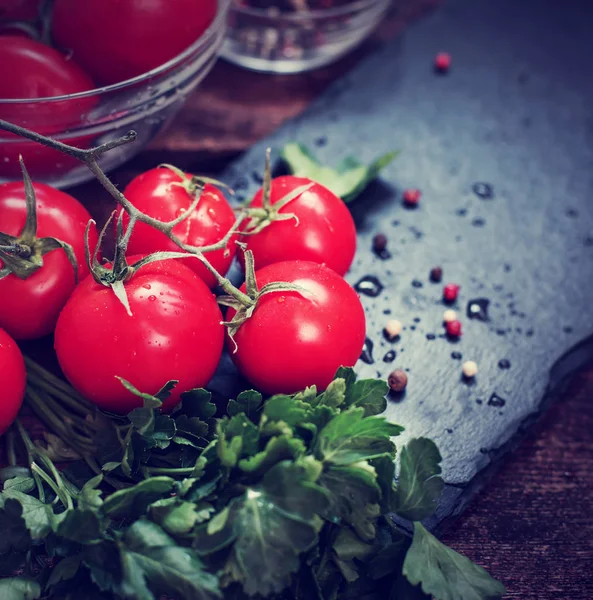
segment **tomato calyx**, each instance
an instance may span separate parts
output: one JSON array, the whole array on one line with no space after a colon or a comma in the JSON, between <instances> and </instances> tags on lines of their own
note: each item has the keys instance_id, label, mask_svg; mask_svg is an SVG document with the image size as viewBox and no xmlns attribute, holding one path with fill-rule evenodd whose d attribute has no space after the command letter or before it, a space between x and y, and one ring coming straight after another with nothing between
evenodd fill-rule
<instances>
[{"instance_id":1,"label":"tomato calyx","mask_svg":"<svg viewBox=\"0 0 593 600\"><path fill-rule=\"evenodd\" d=\"M287 205L313 186L313 182L296 188L277 202L272 205L270 201L271 191L271 170L270 157L271 151L269 147L266 152L264 178L262 192L262 207L252 207L248 206L242 209L246 214L248 218L247 224L240 234L245 235L255 235L259 233L266 227L276 221L295 220L295 226L299 226L299 220L296 214L292 213L281 213L280 211Z\"/></svg>"},{"instance_id":2,"label":"tomato calyx","mask_svg":"<svg viewBox=\"0 0 593 600\"><path fill-rule=\"evenodd\" d=\"M234 190L226 184L216 179L205 176L197 175L187 175L184 171L173 165L167 163L159 164L159 168L165 168L176 174L182 181L172 182L169 185L183 188L191 198L195 198L202 193L206 184L210 184L227 190L232 195L234 195Z\"/></svg>"},{"instance_id":3,"label":"tomato calyx","mask_svg":"<svg viewBox=\"0 0 593 600\"><path fill-rule=\"evenodd\" d=\"M124 284L142 267L153 262L172 259L193 257L191 253L166 251L149 254L131 265L126 261L127 242L134 224L130 224L124 235L123 226L123 210L121 210L118 217L116 229L116 241L114 259L108 267L99 264L98 255L107 231L110 226L117 211L113 211L100 233L98 241L91 255L89 239L90 228L95 223L92 219L87 225L85 232L85 256L87 265L91 275L97 284L111 288L126 310L129 316L133 316ZM199 260L199 256L194 257Z\"/></svg>"},{"instance_id":4,"label":"tomato calyx","mask_svg":"<svg viewBox=\"0 0 593 600\"><path fill-rule=\"evenodd\" d=\"M63 249L74 271L75 282L78 278L78 264L72 246L54 237L37 238L37 205L35 191L32 183L21 156L20 163L23 175L26 207L26 222L20 234L15 236L0 232L0 258L4 264L0 271L0 280L12 274L22 280L27 279L42 267L44 263L43 259L44 255L54 250Z\"/></svg>"},{"instance_id":5,"label":"tomato calyx","mask_svg":"<svg viewBox=\"0 0 593 600\"><path fill-rule=\"evenodd\" d=\"M229 336L234 345L233 354L237 351L238 347L234 337L242 325L252 316L262 297L270 293L283 292L297 292L303 295L310 293L309 290L297 285L285 282L274 282L266 284L260 289L256 281L254 259L253 254L250 250L246 250L246 245L237 241L237 243L244 252L245 268L245 283L246 293L239 292L243 297L233 294L224 295L217 298L217 302L221 305L234 309L236 313L230 321L223 321L223 325L227 327Z\"/></svg>"}]
</instances>

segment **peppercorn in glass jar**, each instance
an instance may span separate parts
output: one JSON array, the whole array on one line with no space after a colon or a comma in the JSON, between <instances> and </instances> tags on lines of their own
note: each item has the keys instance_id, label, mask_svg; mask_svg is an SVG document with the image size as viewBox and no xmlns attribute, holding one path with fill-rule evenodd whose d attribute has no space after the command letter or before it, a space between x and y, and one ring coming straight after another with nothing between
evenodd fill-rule
<instances>
[{"instance_id":1,"label":"peppercorn in glass jar","mask_svg":"<svg viewBox=\"0 0 593 600\"><path fill-rule=\"evenodd\" d=\"M249 69L273 73L296 73L314 69L335 61L361 43L373 30L389 8L390 0L234 0L229 15L227 34L221 55L231 62Z\"/></svg>"}]
</instances>

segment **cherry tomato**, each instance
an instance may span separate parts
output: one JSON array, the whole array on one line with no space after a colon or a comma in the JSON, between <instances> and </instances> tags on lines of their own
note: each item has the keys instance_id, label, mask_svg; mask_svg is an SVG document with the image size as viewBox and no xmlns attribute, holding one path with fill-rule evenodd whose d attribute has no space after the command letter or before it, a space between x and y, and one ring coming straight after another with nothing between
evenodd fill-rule
<instances>
[{"instance_id":1,"label":"cherry tomato","mask_svg":"<svg viewBox=\"0 0 593 600\"><path fill-rule=\"evenodd\" d=\"M235 344L230 338L226 342L232 359L238 369L255 387L268 394L293 393L312 385L325 390L340 366L354 366L361 353L365 338L365 314L358 296L345 280L328 267L307 261L286 261L267 266L255 272L259 289L269 283L280 281L292 283L308 290L309 294L297 292L273 292L262 296L253 314L238 330L234 337ZM235 313L231 308L226 320L231 320Z\"/></svg>"},{"instance_id":2,"label":"cherry tomato","mask_svg":"<svg viewBox=\"0 0 593 600\"><path fill-rule=\"evenodd\" d=\"M96 102L96 95L69 100L33 101L39 98L57 97L91 90L95 87L93 82L78 66L54 49L31 39L13 35L0 36L0 98L4 100L21 100L17 102L0 102L0 118L45 135L55 135L80 125ZM0 176L8 178L19 178L20 169L18 158L22 154L32 178L43 178L69 169L76 165L77 161L56 151L5 132L0 132ZM73 143L82 147L89 146L88 136Z\"/></svg>"},{"instance_id":3,"label":"cherry tomato","mask_svg":"<svg viewBox=\"0 0 593 600\"><path fill-rule=\"evenodd\" d=\"M24 281L12 274L0 280L0 326L16 339L36 339L52 332L60 312L76 285L73 268L63 250L55 249L43 256L43 267ZM37 201L37 238L54 237L72 246L78 263L78 276L81 280L88 272L85 259L84 240L85 229L91 217L87 210L73 197L44 184L34 183ZM19 182L0 184L0 231L17 237L23 230L26 219L24 184ZM89 232L90 247L95 248L98 237L96 228L92 226ZM4 265L0 259L0 268Z\"/></svg>"},{"instance_id":4,"label":"cherry tomato","mask_svg":"<svg viewBox=\"0 0 593 600\"><path fill-rule=\"evenodd\" d=\"M164 221L172 221L189 207L193 200L184 188L171 184L180 182L182 178L167 168L155 168L138 176L129 184L124 193L127 199L138 209L152 217ZM213 244L221 240L231 229L235 222L235 216L232 208L222 193L215 186L207 184L200 198L198 206L189 217L177 225L173 230L183 242L196 246L203 246ZM129 254L147 254L159 251L180 251L179 247L162 233L147 224L137 223L132 234L128 248ZM232 238L227 246L228 256L221 250L208 253L207 258L220 274L224 275L228 270L235 254L236 245ZM190 258L183 261L198 274L210 288L216 287L216 279L196 258ZM129 220L126 214L124 218L125 225Z\"/></svg>"},{"instance_id":5,"label":"cherry tomato","mask_svg":"<svg viewBox=\"0 0 593 600\"><path fill-rule=\"evenodd\" d=\"M342 200L325 187L315 183L311 188L280 209L280 214L294 214L299 220L294 219L274 222L255 235L245 236L241 239L254 254L256 269L278 262L290 260L307 260L327 265L339 274L344 275L351 265L356 249L356 233L354 221L348 209ZM291 176L282 176L272 180L270 201L272 206L297 188L312 182L308 179ZM255 196L250 206L255 207L262 207L262 189Z\"/></svg>"},{"instance_id":6,"label":"cherry tomato","mask_svg":"<svg viewBox=\"0 0 593 600\"><path fill-rule=\"evenodd\" d=\"M59 317L55 333L55 348L60 366L69 382L88 399L107 411L124 414L141 405L142 401L124 388L117 377L123 377L141 391L154 394L169 380L178 380L179 384L162 406L167 411L178 403L182 392L206 385L213 376L222 353L224 334L220 311L212 293L192 270L174 259L149 264L141 268L124 284L132 313L130 317L112 289L96 283L90 276L78 285ZM131 257L131 264L140 257Z\"/></svg>"},{"instance_id":7,"label":"cherry tomato","mask_svg":"<svg viewBox=\"0 0 593 600\"><path fill-rule=\"evenodd\" d=\"M12 423L16 417L20 409L24 397L26 382L26 374L25 367L22 355L17 345L14 341L4 330L0 329L0 380L2 383L2 400L0 412L0 435L4 433Z\"/></svg>"},{"instance_id":8,"label":"cherry tomato","mask_svg":"<svg viewBox=\"0 0 593 600\"><path fill-rule=\"evenodd\" d=\"M216 14L217 0L83 0L54 0L52 33L54 41L59 47L71 51L74 59L102 84L113 84L141 75L164 64L178 55L195 42L209 26Z\"/></svg>"}]
</instances>

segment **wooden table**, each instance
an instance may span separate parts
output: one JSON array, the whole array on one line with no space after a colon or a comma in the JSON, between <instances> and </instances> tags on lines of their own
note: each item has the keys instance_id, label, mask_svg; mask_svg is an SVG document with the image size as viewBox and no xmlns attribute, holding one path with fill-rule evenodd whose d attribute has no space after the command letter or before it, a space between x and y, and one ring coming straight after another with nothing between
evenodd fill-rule
<instances>
[{"instance_id":1,"label":"wooden table","mask_svg":"<svg viewBox=\"0 0 593 600\"><path fill-rule=\"evenodd\" d=\"M508 587L508 598L527 600L593 600L593 521L591 514L593 491L593 364L576 378L570 387L531 431L520 448L504 462L503 466L470 508L444 536L448 544L486 567ZM431 8L439 0L407 0L398 4L397 12L383 23L372 41L351 56L330 67L299 76L272 76L250 73L220 62L187 105L172 127L135 160L113 176L121 186L139 172L166 160L198 173L215 171L251 144L272 131L285 120L298 114L330 83L346 71L378 43L397 34L404 25ZM109 209L109 201L92 203L100 214ZM97 195L97 188L85 186L81 196Z\"/></svg>"}]
</instances>

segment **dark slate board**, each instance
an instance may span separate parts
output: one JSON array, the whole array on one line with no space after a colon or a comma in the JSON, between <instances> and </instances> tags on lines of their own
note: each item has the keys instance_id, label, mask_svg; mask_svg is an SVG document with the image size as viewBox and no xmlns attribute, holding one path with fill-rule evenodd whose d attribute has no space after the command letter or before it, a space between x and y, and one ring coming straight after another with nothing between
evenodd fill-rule
<instances>
[{"instance_id":1,"label":"dark slate board","mask_svg":"<svg viewBox=\"0 0 593 600\"><path fill-rule=\"evenodd\" d=\"M569 350L593 334L593 203L591 199L593 156L592 122L593 112L593 4L588 0L454 0L379 51L324 94L310 110L255 147L228 169L223 178L232 184L246 173L260 172L266 145L276 150L293 139L314 147L319 136L327 137L327 144L315 150L331 165L350 152L367 161L388 150L402 149L401 157L383 173L382 183L373 185L352 208L359 227L359 251L347 279L353 284L364 274L378 275L386 290L377 298L362 297L368 315L368 333L374 342L375 364L357 363L360 376L385 377L394 366L409 369L409 385L405 397L389 403L388 417L407 426L405 437L426 435L436 439L444 459L444 477L448 484L433 526L460 511L491 469L487 468L511 447L565 377L593 356L593 344L585 343L569 354ZM441 285L429 283L428 272L434 264L444 267L444 281L462 285L458 310L463 316L464 336L456 345L441 337ZM466 300L477 297L490 298L490 320L487 324L465 317ZM381 338L387 309L407 327L394 346ZM461 362L450 357L453 350L478 363L480 371L474 385L461 381ZM388 235L392 259L383 262L371 253L371 238L378 230ZM433 56L442 49L453 54L453 68L448 76L437 76L432 69ZM418 186L423 194L419 209L406 211L401 202L401 189ZM477 181L492 184L495 197L482 200L471 188ZM222 390L233 385L228 362L216 380ZM382 357L392 347L398 354L393 364L384 363ZM505 400L504 406L493 406L489 400L494 393ZM509 370L498 368L501 358L512 362ZM259 184L254 177L246 194L252 194ZM425 334L437 334L437 340L429 341ZM423 287L411 285L416 278Z\"/></svg>"}]
</instances>

